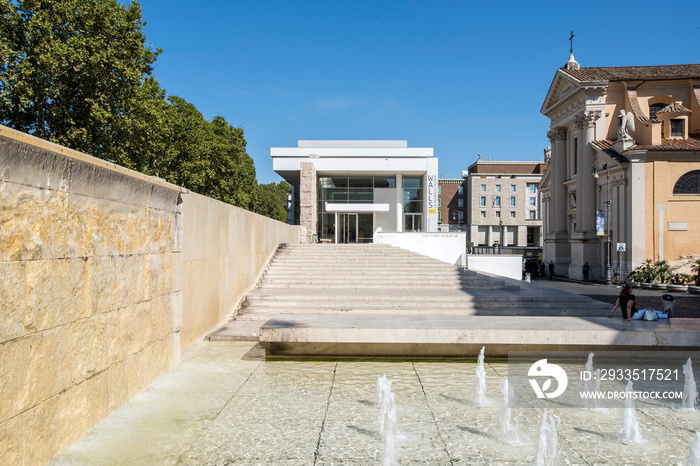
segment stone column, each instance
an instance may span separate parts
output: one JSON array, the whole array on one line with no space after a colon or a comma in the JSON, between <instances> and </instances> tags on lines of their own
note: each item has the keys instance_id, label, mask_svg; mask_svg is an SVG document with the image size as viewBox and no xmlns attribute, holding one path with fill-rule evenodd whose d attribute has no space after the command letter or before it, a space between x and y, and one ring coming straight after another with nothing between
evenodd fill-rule
<instances>
[{"instance_id":1,"label":"stone column","mask_svg":"<svg viewBox=\"0 0 700 466\"><path fill-rule=\"evenodd\" d=\"M594 180L592 176L592 162L594 150L590 143L595 140L595 125L596 121L600 116L600 112L591 112L589 111L577 116L575 120L577 126L583 130L579 160L577 179L577 215L579 228L584 235L588 235L595 236L595 199Z\"/></svg>"},{"instance_id":2,"label":"stone column","mask_svg":"<svg viewBox=\"0 0 700 466\"><path fill-rule=\"evenodd\" d=\"M303 243L312 243L317 232L317 223L318 219L317 208L317 183L315 165L311 162L303 162L299 165L301 170L300 177L300 187L299 191L300 207L300 225L306 227L306 235L302 240Z\"/></svg>"},{"instance_id":3,"label":"stone column","mask_svg":"<svg viewBox=\"0 0 700 466\"><path fill-rule=\"evenodd\" d=\"M552 184L550 192L553 206L552 207L553 214L552 225L554 232L566 232L567 202L566 188L563 183L566 179L566 145L567 129L560 127L555 127L547 134L552 142Z\"/></svg>"},{"instance_id":4,"label":"stone column","mask_svg":"<svg viewBox=\"0 0 700 466\"><path fill-rule=\"evenodd\" d=\"M402 178L402 174L398 173L396 175L396 232L403 232L403 195ZM449 218L448 221L449 224Z\"/></svg>"},{"instance_id":5,"label":"stone column","mask_svg":"<svg viewBox=\"0 0 700 466\"><path fill-rule=\"evenodd\" d=\"M547 134L552 143L551 169L552 179L550 194L551 210L550 222L551 234L545 247L547 261L553 260L556 268L560 272L568 269L570 260L570 245L567 230L567 206L568 202L566 185L565 187L566 176L567 154L566 147L567 129L562 127L555 127Z\"/></svg>"}]
</instances>

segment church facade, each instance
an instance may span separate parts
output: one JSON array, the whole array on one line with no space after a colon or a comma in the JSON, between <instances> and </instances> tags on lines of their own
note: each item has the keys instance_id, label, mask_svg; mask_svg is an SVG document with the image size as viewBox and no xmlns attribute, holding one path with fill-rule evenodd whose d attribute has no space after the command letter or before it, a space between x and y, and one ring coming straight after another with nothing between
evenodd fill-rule
<instances>
[{"instance_id":1,"label":"church facade","mask_svg":"<svg viewBox=\"0 0 700 466\"><path fill-rule=\"evenodd\" d=\"M587 262L591 268L591 278L610 278L617 272L622 278L645 260L674 260L685 254L700 254L700 118L700 64L620 67L580 67L571 53L569 61L556 72L540 112L551 120L548 136L552 145L545 150L546 168L540 183L542 197L545 262L554 262L556 273L574 278L582 278L582 266Z\"/></svg>"}]
</instances>

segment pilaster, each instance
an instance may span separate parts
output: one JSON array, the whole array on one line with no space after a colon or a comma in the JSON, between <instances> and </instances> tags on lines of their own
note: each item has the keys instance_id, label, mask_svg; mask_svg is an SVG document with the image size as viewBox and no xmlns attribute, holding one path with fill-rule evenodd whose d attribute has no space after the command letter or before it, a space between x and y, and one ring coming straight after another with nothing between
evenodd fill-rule
<instances>
[{"instance_id":1,"label":"pilaster","mask_svg":"<svg viewBox=\"0 0 700 466\"><path fill-rule=\"evenodd\" d=\"M552 160L551 158L553 180L551 190L554 217L552 223L553 231L561 233L566 231L566 190L564 183L566 176L566 144L567 132L566 128L560 127L555 127L547 134L552 143Z\"/></svg>"},{"instance_id":2,"label":"pilaster","mask_svg":"<svg viewBox=\"0 0 700 466\"><path fill-rule=\"evenodd\" d=\"M570 248L567 230L567 192L564 183L566 179L566 147L567 129L562 127L555 127L547 134L552 143L551 171L552 175L552 183L550 193L552 206L550 210L553 214L550 220L551 235L545 248L547 254L546 259L554 261L555 267L559 272L568 268L570 257Z\"/></svg>"}]
</instances>

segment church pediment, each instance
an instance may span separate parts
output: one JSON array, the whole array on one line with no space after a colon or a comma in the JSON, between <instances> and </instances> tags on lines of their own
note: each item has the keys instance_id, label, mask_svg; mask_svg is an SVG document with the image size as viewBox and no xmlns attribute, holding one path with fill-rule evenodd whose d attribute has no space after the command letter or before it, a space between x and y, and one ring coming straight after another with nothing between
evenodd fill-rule
<instances>
[{"instance_id":1,"label":"church pediment","mask_svg":"<svg viewBox=\"0 0 700 466\"><path fill-rule=\"evenodd\" d=\"M547 115L558 104L566 99L580 89L580 82L574 78L558 69L557 72L547 94L541 110L542 114Z\"/></svg>"}]
</instances>

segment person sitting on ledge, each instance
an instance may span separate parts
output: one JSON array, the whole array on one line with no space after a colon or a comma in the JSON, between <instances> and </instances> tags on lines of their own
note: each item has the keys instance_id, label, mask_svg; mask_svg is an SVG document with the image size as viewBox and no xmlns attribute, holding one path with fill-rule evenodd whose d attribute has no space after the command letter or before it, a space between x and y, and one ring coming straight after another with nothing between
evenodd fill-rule
<instances>
[{"instance_id":1,"label":"person sitting on ledge","mask_svg":"<svg viewBox=\"0 0 700 466\"><path fill-rule=\"evenodd\" d=\"M631 320L632 317L637 311L635 303L635 296L630 292L631 288L627 283L621 288L620 293L612 310L608 317L611 318L619 306L624 320Z\"/></svg>"}]
</instances>

